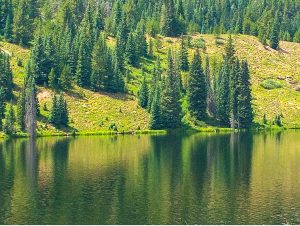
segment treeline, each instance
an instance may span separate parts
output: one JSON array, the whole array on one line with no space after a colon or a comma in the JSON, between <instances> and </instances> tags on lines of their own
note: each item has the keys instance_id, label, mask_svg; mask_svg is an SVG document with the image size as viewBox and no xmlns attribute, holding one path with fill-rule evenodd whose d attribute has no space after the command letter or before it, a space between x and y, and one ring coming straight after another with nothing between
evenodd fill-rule
<instances>
[{"instance_id":1,"label":"treeline","mask_svg":"<svg viewBox=\"0 0 300 226\"><path fill-rule=\"evenodd\" d=\"M56 36L65 35L68 29L74 37L84 21L90 20L93 24L92 29L101 29L105 30L107 34L117 36L119 26L123 23L128 29L130 33L137 29L137 24L143 21L146 33L152 35L161 34L167 36L176 36L183 34L198 32L211 34L230 33L248 34L258 36L262 42L272 41L275 35L278 40L283 40L300 42L300 0L294 0L205 0L201 1L195 0L130 0L126 1L120 0L63 0L59 1L43 0L0 0L0 35L4 36L6 40L25 45L29 45L34 38L33 34L42 27L49 31L55 29Z\"/></svg>"},{"instance_id":2,"label":"treeline","mask_svg":"<svg viewBox=\"0 0 300 226\"><path fill-rule=\"evenodd\" d=\"M235 51L231 36L230 35L226 48L224 56L224 60L216 76L211 75L210 65L207 57L204 70L199 50L195 51L192 62L190 66L185 54L180 54L180 60L173 55L171 50L169 50L168 57L168 67L167 72L163 74L158 60L155 68L153 72L151 81L149 82L144 78L143 82L139 91L139 102L142 107L147 109L151 114L150 127L153 129L172 129L182 127L182 117L187 113L198 122L202 121L215 120L219 125L227 127L242 129L250 129L253 119L253 112L251 104L252 99L250 87L250 77L248 63L245 61L240 61L235 55ZM184 64L184 68L189 68L187 83L184 88L180 71ZM183 113L182 102L185 98L187 100L188 112ZM181 48L180 52L183 53L185 48L185 43Z\"/></svg>"}]
</instances>

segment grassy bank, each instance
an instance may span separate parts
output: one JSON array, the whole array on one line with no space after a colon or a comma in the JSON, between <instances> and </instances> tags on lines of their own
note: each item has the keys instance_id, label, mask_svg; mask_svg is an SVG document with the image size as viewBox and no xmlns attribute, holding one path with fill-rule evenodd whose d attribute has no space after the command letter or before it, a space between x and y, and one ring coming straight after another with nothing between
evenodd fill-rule
<instances>
[{"instance_id":1,"label":"grassy bank","mask_svg":"<svg viewBox=\"0 0 300 226\"><path fill-rule=\"evenodd\" d=\"M284 114L283 123L286 128L300 128L300 66L299 62L300 48L300 43L280 42L281 49L278 51L273 50L261 44L256 37L241 35L233 36L237 56L241 59L247 59L250 64L253 101L253 105L255 116L255 123L260 124L265 113L269 122L273 120L276 114ZM51 107L51 98L54 92L53 90L43 87L38 87L38 97L41 108L41 116L38 122L38 133L44 136L48 135L65 134L70 135L73 130L78 131L78 134L92 134L99 135L113 133L108 131L111 125L115 125L119 131L147 131L149 123L149 113L138 105L136 95L142 79L141 72L141 68L127 67L130 73L126 79L127 81L128 94L112 94L101 92L94 92L74 86L70 91L63 93L69 105L70 117L70 127L65 130L55 128L48 123L48 119ZM206 56L210 58L210 63L218 65L222 59L222 55L224 51L227 35L221 35L216 43L216 37L213 35L197 35L192 36L191 45L189 49L189 57L192 58L193 51L200 44L205 47L201 52L203 63ZM26 62L29 56L29 50L16 45L3 42L0 42L1 48L11 54L11 64L13 71L13 78L15 85L14 94L17 99L22 84L25 72ZM156 56L160 56L162 66L165 70L167 59L167 51L171 47L175 50L180 46L180 39L164 37L159 37L163 45L158 49L154 48L154 57L142 59L146 74L150 80L150 74L154 66ZM224 131L229 129L220 129L212 127L206 127L204 128L195 128L200 132L214 132L215 130ZM109 38L109 45L113 46L115 41L113 38ZM187 73L182 73L183 83L186 82ZM18 59L22 60L22 66L17 66Z\"/></svg>"}]
</instances>

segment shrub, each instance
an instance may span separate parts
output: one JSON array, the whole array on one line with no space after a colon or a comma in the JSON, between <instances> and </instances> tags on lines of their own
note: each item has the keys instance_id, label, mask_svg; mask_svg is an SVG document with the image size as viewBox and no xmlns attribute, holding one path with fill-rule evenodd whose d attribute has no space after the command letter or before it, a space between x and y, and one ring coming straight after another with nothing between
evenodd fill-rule
<instances>
[{"instance_id":1,"label":"shrub","mask_svg":"<svg viewBox=\"0 0 300 226\"><path fill-rule=\"evenodd\" d=\"M269 90L275 89L277 88L281 88L282 86L282 84L281 84L277 81L273 79L267 79L265 80L261 83L261 85L262 87Z\"/></svg>"},{"instance_id":2,"label":"shrub","mask_svg":"<svg viewBox=\"0 0 300 226\"><path fill-rule=\"evenodd\" d=\"M19 58L17 58L17 66L22 67L23 65L22 60Z\"/></svg>"},{"instance_id":3,"label":"shrub","mask_svg":"<svg viewBox=\"0 0 300 226\"><path fill-rule=\"evenodd\" d=\"M201 49L205 48L205 40L202 38L196 38L198 39L194 39L192 42L192 47L197 48L201 48Z\"/></svg>"}]
</instances>

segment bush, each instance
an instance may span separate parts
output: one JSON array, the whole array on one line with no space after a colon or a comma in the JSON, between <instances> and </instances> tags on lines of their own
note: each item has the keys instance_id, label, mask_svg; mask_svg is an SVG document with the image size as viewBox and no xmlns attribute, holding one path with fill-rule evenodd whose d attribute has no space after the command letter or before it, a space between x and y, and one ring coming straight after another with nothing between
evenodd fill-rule
<instances>
[{"instance_id":1,"label":"bush","mask_svg":"<svg viewBox=\"0 0 300 226\"><path fill-rule=\"evenodd\" d=\"M196 38L198 39L194 39L192 42L192 47L197 48L201 48L201 49L205 48L205 40L202 38Z\"/></svg>"},{"instance_id":2,"label":"bush","mask_svg":"<svg viewBox=\"0 0 300 226\"><path fill-rule=\"evenodd\" d=\"M217 37L215 40L215 43L218 47L220 45L224 45L225 44L224 40L221 39Z\"/></svg>"},{"instance_id":3,"label":"bush","mask_svg":"<svg viewBox=\"0 0 300 226\"><path fill-rule=\"evenodd\" d=\"M262 87L269 90L280 88L282 87L282 84L281 84L277 81L273 79L267 79L265 80L261 83L261 85Z\"/></svg>"}]
</instances>

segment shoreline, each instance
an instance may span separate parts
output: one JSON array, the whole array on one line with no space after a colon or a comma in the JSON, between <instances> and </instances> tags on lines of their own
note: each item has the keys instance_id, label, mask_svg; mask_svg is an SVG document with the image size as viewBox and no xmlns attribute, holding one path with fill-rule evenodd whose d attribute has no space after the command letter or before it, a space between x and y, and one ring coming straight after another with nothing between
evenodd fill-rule
<instances>
[{"instance_id":1,"label":"shoreline","mask_svg":"<svg viewBox=\"0 0 300 226\"><path fill-rule=\"evenodd\" d=\"M247 130L241 130L229 128L213 127L208 127L204 128L183 128L175 130L143 130L121 131L123 132L115 131L91 131L69 132L47 132L37 133L36 138L43 137L67 137L90 136L107 136L130 135L164 135L171 134L175 132L192 133L216 133L214 134L223 133L234 133L250 131L251 132L260 132L275 131L296 130L300 129L300 128L283 128L277 127L269 128L271 127L265 128L259 128ZM6 139L25 138L29 138L29 135L26 133L20 133L20 132L12 136L8 136L2 133L0 135L0 139Z\"/></svg>"}]
</instances>

